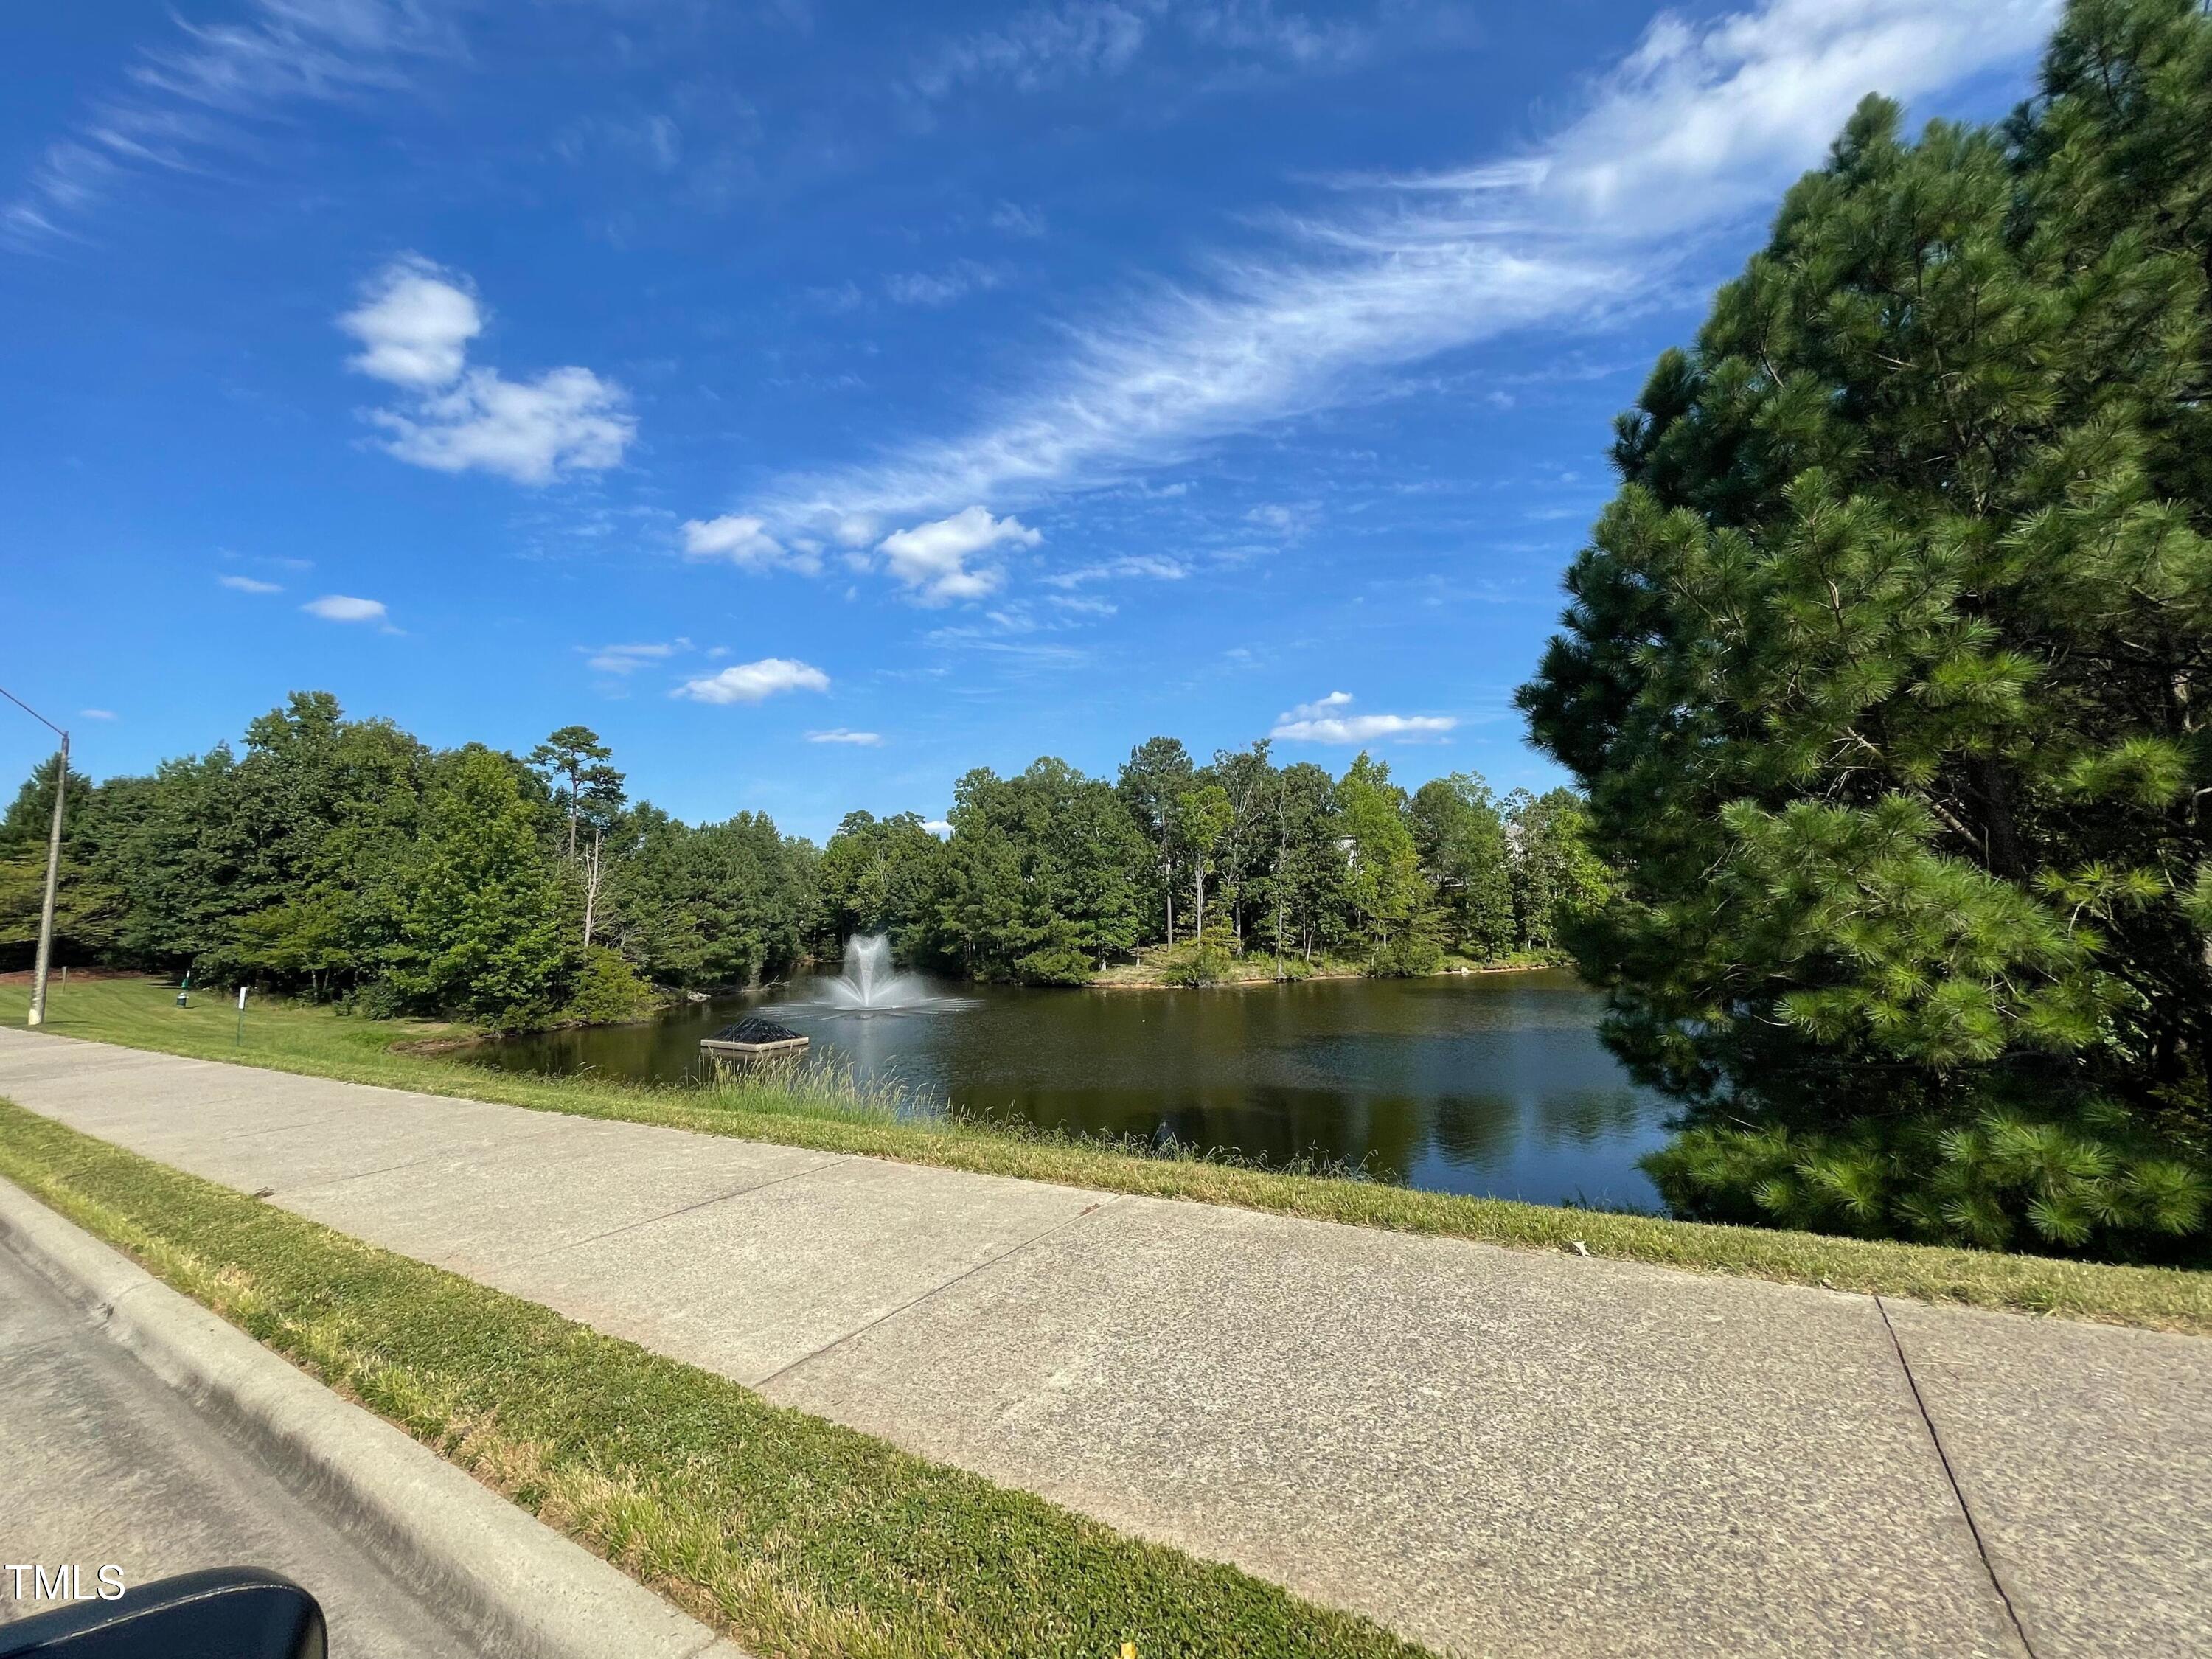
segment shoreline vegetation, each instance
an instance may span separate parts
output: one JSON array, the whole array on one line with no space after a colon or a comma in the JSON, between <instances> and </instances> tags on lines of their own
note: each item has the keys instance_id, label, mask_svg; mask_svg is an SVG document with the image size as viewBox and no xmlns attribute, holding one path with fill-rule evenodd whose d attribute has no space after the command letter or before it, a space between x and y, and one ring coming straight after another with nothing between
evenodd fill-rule
<instances>
[{"instance_id":1,"label":"shoreline vegetation","mask_svg":"<svg viewBox=\"0 0 2212 1659\"><path fill-rule=\"evenodd\" d=\"M1315 962L1257 953L1230 958L1215 977L1194 978L1170 950L1156 947L1139 953L1135 962L1111 964L1093 973L1081 989L1198 990L1228 989L1376 977L1368 967L1352 961L1325 957ZM1520 957L1480 961L1449 956L1427 973L1396 975L1392 977L1429 979L1551 970L1571 971L1571 963L1557 957L1528 955Z\"/></svg>"},{"instance_id":2,"label":"shoreline vegetation","mask_svg":"<svg viewBox=\"0 0 2212 1659\"><path fill-rule=\"evenodd\" d=\"M72 1037L336 1079L1121 1193L1209 1202L1317 1220L1814 1286L2212 1335L2212 1273L1719 1224L1419 1191L1339 1168L1263 1166L1175 1145L1139 1146L981 1124L829 1066L726 1076L710 1085L679 1088L495 1072L413 1045L472 1042L483 1033L448 1021L349 1019L322 1006L251 1000L240 1037L234 1004L215 997L178 1010L172 990L143 980L77 979L52 999L48 1030ZM24 987L0 984L0 1020L20 1024L28 1000Z\"/></svg>"},{"instance_id":3,"label":"shoreline vegetation","mask_svg":"<svg viewBox=\"0 0 2212 1659\"><path fill-rule=\"evenodd\" d=\"M1318 982L1336 982L1377 977L1357 963L1328 961L1317 966L1291 958L1236 957L1222 975L1200 980L1178 976L1152 952L1133 963L1110 964L1079 985L1033 988L1059 990L1233 991ZM647 1024L683 1007L757 996L790 982L787 978L757 983L690 990L654 988L653 1000L599 1017L566 1016L526 1026L503 1026L458 1037L439 1037L394 1045L397 1051L425 1054L455 1051L494 1038ZM1547 957L1486 962L1451 961L1425 974L1391 975L1408 979L1445 979L1540 972L1573 972L1571 962ZM791 978L817 973L834 977L833 963L803 961L794 966ZM0 982L27 981L27 975L0 975Z\"/></svg>"}]
</instances>

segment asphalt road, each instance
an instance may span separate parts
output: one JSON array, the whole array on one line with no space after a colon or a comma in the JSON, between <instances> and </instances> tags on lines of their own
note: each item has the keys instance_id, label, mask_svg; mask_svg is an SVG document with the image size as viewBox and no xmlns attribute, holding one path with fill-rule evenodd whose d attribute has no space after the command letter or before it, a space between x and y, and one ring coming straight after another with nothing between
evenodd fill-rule
<instances>
[{"instance_id":1,"label":"asphalt road","mask_svg":"<svg viewBox=\"0 0 2212 1659\"><path fill-rule=\"evenodd\" d=\"M276 1570L305 1586L321 1601L330 1627L331 1659L457 1659L473 1651L438 1616L351 1547L340 1533L3 1249L0 1251L0 1624L52 1607L29 1599L35 1580L4 1571L9 1564L76 1565L88 1594L102 1565L118 1565L130 1585L200 1568L249 1565Z\"/></svg>"}]
</instances>

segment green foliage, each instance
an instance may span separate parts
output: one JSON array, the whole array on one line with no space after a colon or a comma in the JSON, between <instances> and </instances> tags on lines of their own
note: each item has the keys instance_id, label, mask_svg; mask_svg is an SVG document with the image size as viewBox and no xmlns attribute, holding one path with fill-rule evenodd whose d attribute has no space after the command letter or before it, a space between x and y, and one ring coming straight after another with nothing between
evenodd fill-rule
<instances>
[{"instance_id":1,"label":"green foliage","mask_svg":"<svg viewBox=\"0 0 2212 1659\"><path fill-rule=\"evenodd\" d=\"M1588 787L1589 843L1623 880L1556 908L1559 932L1613 999L1608 1038L1640 1073L1684 1097L1692 1132L1653 1167L1685 1212L2047 1249L2170 1255L2203 1250L2203 1172L2212 1158L2212 18L2188 0L2075 0L2045 57L2043 94L2000 129L1932 124L1916 143L1900 136L1895 106L1872 98L1784 204L1770 244L1718 297L1694 349L1663 355L1614 445L1624 484L1571 574L1567 627L1522 696L1537 735Z\"/></svg>"},{"instance_id":2,"label":"green foliage","mask_svg":"<svg viewBox=\"0 0 2212 1659\"><path fill-rule=\"evenodd\" d=\"M1458 773L1425 783L1411 798L1411 827L1422 869L1436 890L1445 943L1461 954L1480 960L1495 958L1513 949L1522 935L1516 928L1514 872L1505 821L1487 785L1475 774Z\"/></svg>"},{"instance_id":3,"label":"green foliage","mask_svg":"<svg viewBox=\"0 0 2212 1659\"><path fill-rule=\"evenodd\" d=\"M613 1024L645 1018L654 1010L659 1000L652 985L618 952L601 946L587 947L569 1000L561 1017L567 1021L592 1024Z\"/></svg>"},{"instance_id":4,"label":"green foliage","mask_svg":"<svg viewBox=\"0 0 2212 1659\"><path fill-rule=\"evenodd\" d=\"M619 803L622 776L607 765L612 752L590 727L573 724L556 730L528 755L526 763L547 780L552 802L567 820L566 852L572 858L577 855L579 830L589 802L602 806Z\"/></svg>"},{"instance_id":5,"label":"green foliage","mask_svg":"<svg viewBox=\"0 0 2212 1659\"><path fill-rule=\"evenodd\" d=\"M1083 980L1113 956L1131 952L1138 943L1144 872L1152 860L1145 839L1112 786L1085 777L1062 762L1047 757L1012 779L1002 779L985 768L969 772L956 785L951 836L944 850L934 946L937 955L975 978L1074 983L1074 963L1084 963Z\"/></svg>"},{"instance_id":6,"label":"green foliage","mask_svg":"<svg viewBox=\"0 0 2212 1659\"><path fill-rule=\"evenodd\" d=\"M1149 843L1153 856L1144 887L1145 930L1151 934L1152 915L1159 916L1161 934L1172 943L1177 849L1172 828L1175 803L1190 786L1196 770L1188 750L1180 739L1157 736L1133 748L1118 775L1115 788L1129 817Z\"/></svg>"},{"instance_id":7,"label":"green foliage","mask_svg":"<svg viewBox=\"0 0 2212 1659\"><path fill-rule=\"evenodd\" d=\"M1049 945L1018 959L1013 965L1013 977L1023 983L1030 985L1076 987L1088 984L1098 965L1095 959L1069 941Z\"/></svg>"},{"instance_id":8,"label":"green foliage","mask_svg":"<svg viewBox=\"0 0 2212 1659\"><path fill-rule=\"evenodd\" d=\"M879 820L865 811L848 814L823 851L816 873L825 954L854 934L889 934L898 954L910 957L927 950L934 921L934 892L942 875L944 845L912 811Z\"/></svg>"},{"instance_id":9,"label":"green foliage","mask_svg":"<svg viewBox=\"0 0 2212 1659\"><path fill-rule=\"evenodd\" d=\"M1418 948L1408 936L1427 908L1429 896L1421 872L1404 792L1390 781L1388 766L1361 752L1336 788L1338 828L1346 844L1347 872L1344 891L1357 944L1385 972L1409 971L1403 964L1423 957L1434 967L1433 941Z\"/></svg>"},{"instance_id":10,"label":"green foliage","mask_svg":"<svg viewBox=\"0 0 2212 1659\"><path fill-rule=\"evenodd\" d=\"M73 775L64 806L63 852L57 882L55 926L56 959L62 963L97 961L112 948L123 919L124 895L93 864L92 853L105 827L100 817L100 797L88 779ZM58 756L36 767L0 821L0 969L28 966L34 959L40 923Z\"/></svg>"},{"instance_id":11,"label":"green foliage","mask_svg":"<svg viewBox=\"0 0 2212 1659\"><path fill-rule=\"evenodd\" d=\"M1218 929L1211 934L1170 949L1159 961L1159 978L1167 985L1188 988L1200 988L1220 985L1229 980L1231 954Z\"/></svg>"},{"instance_id":12,"label":"green foliage","mask_svg":"<svg viewBox=\"0 0 2212 1659\"><path fill-rule=\"evenodd\" d=\"M2125 1110L2105 1103L2067 1121L2039 1120L2003 1109L1990 1109L1962 1124L1927 1117L1896 1121L1866 1120L1838 1133L1796 1132L1779 1125L1750 1131L1708 1126L1687 1130L1646 1164L1672 1207L1692 1218L1879 1237L1892 1237L1968 1243L1983 1249L2075 1252L2121 1260L2195 1257L2191 1243L2212 1208L2212 1182L2201 1167L2133 1145Z\"/></svg>"},{"instance_id":13,"label":"green foliage","mask_svg":"<svg viewBox=\"0 0 2212 1659\"><path fill-rule=\"evenodd\" d=\"M1589 816L1582 799L1570 790L1554 789L1540 797L1516 789L1506 804L1504 833L1516 849L1508 883L1514 920L1514 937L1522 949L1544 956L1557 952L1577 919L1601 908L1613 885L1608 868L1590 848Z\"/></svg>"},{"instance_id":14,"label":"green foliage","mask_svg":"<svg viewBox=\"0 0 2212 1659\"><path fill-rule=\"evenodd\" d=\"M800 957L816 923L811 848L781 835L766 814L741 812L721 823L690 827L642 804L625 815L610 842L615 858L607 901L611 920L599 931L657 983L684 988L744 987L787 971Z\"/></svg>"},{"instance_id":15,"label":"green foliage","mask_svg":"<svg viewBox=\"0 0 2212 1659\"><path fill-rule=\"evenodd\" d=\"M1194 933L1202 939L1206 930L1205 900L1209 878L1215 873L1215 851L1236 823L1236 812L1227 791L1218 783L1205 782L1183 791L1175 800L1170 816L1170 831L1174 845L1180 848L1191 874L1193 901L1192 925Z\"/></svg>"},{"instance_id":16,"label":"green foliage","mask_svg":"<svg viewBox=\"0 0 2212 1659\"><path fill-rule=\"evenodd\" d=\"M1049 757L1011 779L979 769L959 781L948 839L941 844L914 818L849 815L819 858L820 952L831 952L848 933L890 933L901 961L988 980L1073 985L1143 949L1170 984L1210 984L1250 975L1232 969L1238 958L1267 958L1279 976L1303 976L1321 951L1349 956L1383 975L1434 973L1447 947L1483 961L1548 951L1553 911L1604 890L1610 879L1584 842L1579 798L1562 789L1528 806L1522 842L1534 851L1532 871L1483 781L1468 774L1432 783L1410 802L1382 763L1362 754L1340 781L1310 762L1278 768L1264 741L1197 768L1177 740L1158 737L1137 747L1111 787ZM1547 896L1527 907L1540 939L1524 932L1515 906L1523 891Z\"/></svg>"},{"instance_id":17,"label":"green foliage","mask_svg":"<svg viewBox=\"0 0 2212 1659\"><path fill-rule=\"evenodd\" d=\"M488 1024L531 1024L548 1019L563 1003L575 969L559 882L541 855L538 817L512 757L473 745L443 760L434 772L410 880L410 899L390 980L404 996L423 1008L449 1010Z\"/></svg>"},{"instance_id":18,"label":"green foliage","mask_svg":"<svg viewBox=\"0 0 2212 1659\"><path fill-rule=\"evenodd\" d=\"M679 985L744 982L787 968L801 956L814 913L812 851L757 814L694 829L623 800L622 778L591 732L568 727L548 741L558 792L519 761L476 746L438 756L386 720L348 720L328 693L301 693L248 726L242 759L227 747L163 765L153 776L72 782L58 903L61 960L133 964L330 1000L371 1018L419 1010L510 1026L555 1018L631 1018L639 1009L636 986L583 938L614 944L629 973ZM52 766L35 773L0 826L0 953L34 937L45 836L28 848L27 826L52 806Z\"/></svg>"}]
</instances>

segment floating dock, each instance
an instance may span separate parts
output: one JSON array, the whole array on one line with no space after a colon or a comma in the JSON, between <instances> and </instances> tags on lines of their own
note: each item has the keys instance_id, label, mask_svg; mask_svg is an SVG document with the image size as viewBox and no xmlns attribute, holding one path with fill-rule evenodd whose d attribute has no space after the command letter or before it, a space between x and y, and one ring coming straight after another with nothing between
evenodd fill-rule
<instances>
[{"instance_id":1,"label":"floating dock","mask_svg":"<svg viewBox=\"0 0 2212 1659\"><path fill-rule=\"evenodd\" d=\"M700 1041L702 1054L711 1059L744 1060L800 1053L810 1046L811 1038L772 1021L755 1016L721 1028Z\"/></svg>"}]
</instances>

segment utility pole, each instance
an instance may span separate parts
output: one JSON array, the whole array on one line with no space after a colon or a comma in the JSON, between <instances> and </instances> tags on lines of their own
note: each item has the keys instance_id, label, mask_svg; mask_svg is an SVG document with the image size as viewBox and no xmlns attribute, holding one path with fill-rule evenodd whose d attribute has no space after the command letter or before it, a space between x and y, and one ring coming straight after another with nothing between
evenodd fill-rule
<instances>
[{"instance_id":1,"label":"utility pole","mask_svg":"<svg viewBox=\"0 0 2212 1659\"><path fill-rule=\"evenodd\" d=\"M56 732L60 738L39 938L27 1025L37 1028L45 1022L68 775L69 733L1 688L0 694Z\"/></svg>"}]
</instances>

